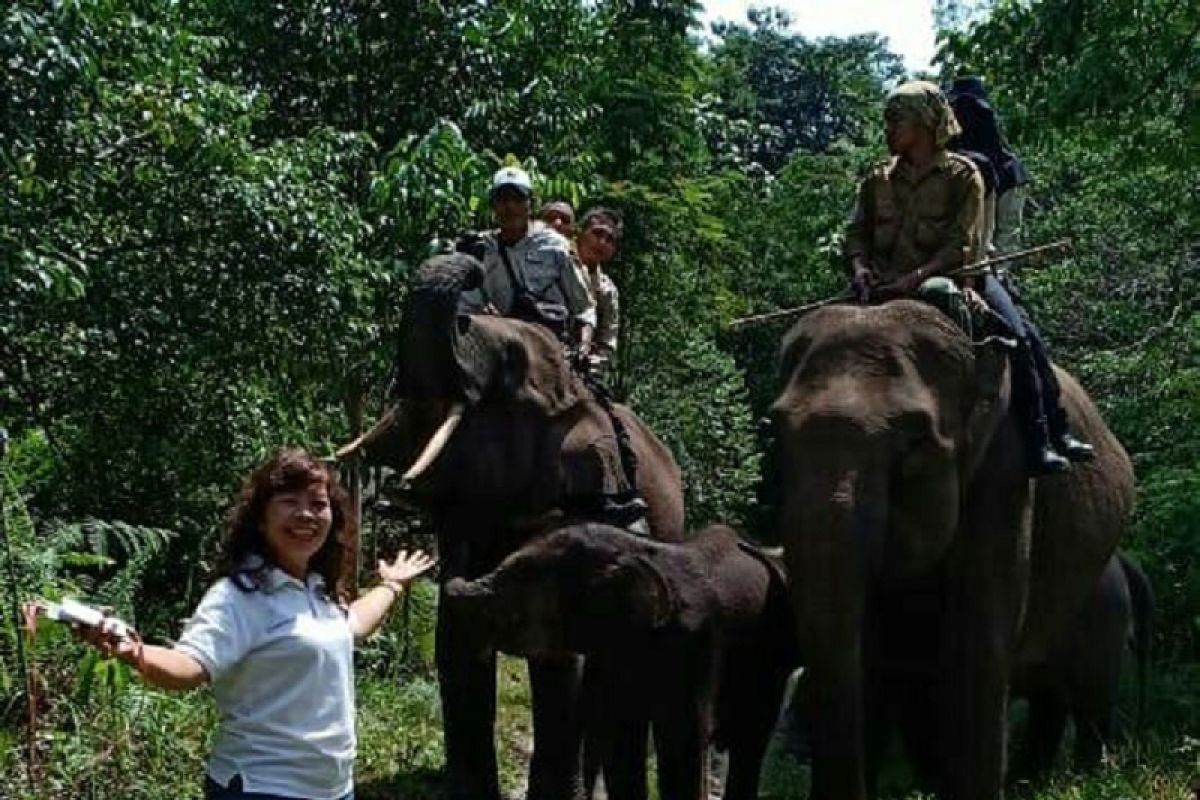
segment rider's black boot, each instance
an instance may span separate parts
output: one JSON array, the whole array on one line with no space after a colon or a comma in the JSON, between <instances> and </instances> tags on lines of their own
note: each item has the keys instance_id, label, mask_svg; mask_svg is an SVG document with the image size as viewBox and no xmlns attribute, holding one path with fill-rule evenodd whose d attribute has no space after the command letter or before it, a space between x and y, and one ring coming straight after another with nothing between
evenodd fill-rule
<instances>
[{"instance_id":1,"label":"rider's black boot","mask_svg":"<svg viewBox=\"0 0 1200 800\"><path fill-rule=\"evenodd\" d=\"M1095 460L1095 447L1075 437L1069 433L1064 433L1054 438L1054 449L1072 463L1089 462Z\"/></svg>"}]
</instances>

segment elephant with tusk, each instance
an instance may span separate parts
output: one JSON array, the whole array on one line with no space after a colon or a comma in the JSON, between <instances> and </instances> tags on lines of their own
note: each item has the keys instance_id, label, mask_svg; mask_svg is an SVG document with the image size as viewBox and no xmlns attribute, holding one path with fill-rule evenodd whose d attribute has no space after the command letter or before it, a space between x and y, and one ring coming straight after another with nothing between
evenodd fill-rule
<instances>
[{"instance_id":1,"label":"elephant with tusk","mask_svg":"<svg viewBox=\"0 0 1200 800\"><path fill-rule=\"evenodd\" d=\"M678 542L684 535L683 497L678 466L670 452L629 408L616 404L612 409L626 431L637 464L631 479L616 446L617 431L610 415L572 371L558 341L540 326L496 316L459 314L458 295L479 285L482 265L466 254L430 258L418 271L405 302L394 393L398 403L368 432L337 452L340 458L359 457L400 470L409 500L430 514L437 535L444 580L481 577L533 536L562 521L597 519L605 497L635 491L646 503L645 521L651 539ZM494 734L495 702L495 651L479 653L467 646L477 621L440 602L438 613L436 654L443 705L447 798L468 800L499 800ZM534 704L534 748L528 797L561 800L582 796L578 707L582 662L572 654L547 654L528 659Z\"/></svg>"}]
</instances>

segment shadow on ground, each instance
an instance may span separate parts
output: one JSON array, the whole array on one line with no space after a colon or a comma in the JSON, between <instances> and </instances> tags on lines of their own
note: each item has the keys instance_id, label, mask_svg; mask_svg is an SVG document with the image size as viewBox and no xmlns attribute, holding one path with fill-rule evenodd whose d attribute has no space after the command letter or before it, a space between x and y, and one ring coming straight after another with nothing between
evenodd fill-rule
<instances>
[{"instance_id":1,"label":"shadow on ground","mask_svg":"<svg viewBox=\"0 0 1200 800\"><path fill-rule=\"evenodd\" d=\"M379 778L359 783L355 787L355 800L440 800L439 788L441 777L441 771L432 769L419 769L408 772L399 772L384 778Z\"/></svg>"}]
</instances>

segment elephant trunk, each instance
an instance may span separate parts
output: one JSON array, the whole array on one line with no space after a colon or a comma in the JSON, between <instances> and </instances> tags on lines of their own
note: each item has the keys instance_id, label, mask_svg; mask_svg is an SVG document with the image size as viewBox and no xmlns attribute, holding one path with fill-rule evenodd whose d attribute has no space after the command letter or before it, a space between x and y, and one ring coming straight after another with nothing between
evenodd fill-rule
<instances>
[{"instance_id":1,"label":"elephant trunk","mask_svg":"<svg viewBox=\"0 0 1200 800\"><path fill-rule=\"evenodd\" d=\"M791 491L785 500L781 521L801 644L806 658L812 703L813 749L813 797L817 800L866 800L864 624L870 580L881 559L886 529L886 469L869 467L870 460L841 460L827 449L805 445L805 453L820 453L821 463L793 464Z\"/></svg>"},{"instance_id":2,"label":"elephant trunk","mask_svg":"<svg viewBox=\"0 0 1200 800\"><path fill-rule=\"evenodd\" d=\"M495 592L490 579L485 577L477 580L469 580L456 576L445 582L442 591L442 602L446 604L449 614L468 621L459 627L464 639L459 644L469 652L478 653L494 650L493 634L495 630Z\"/></svg>"}]
</instances>

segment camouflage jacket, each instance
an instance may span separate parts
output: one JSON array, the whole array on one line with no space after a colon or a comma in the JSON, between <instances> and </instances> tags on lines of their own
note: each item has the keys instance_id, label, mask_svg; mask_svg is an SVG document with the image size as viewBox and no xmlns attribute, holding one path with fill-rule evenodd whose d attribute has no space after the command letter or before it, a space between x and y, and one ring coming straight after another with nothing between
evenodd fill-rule
<instances>
[{"instance_id":1,"label":"camouflage jacket","mask_svg":"<svg viewBox=\"0 0 1200 800\"><path fill-rule=\"evenodd\" d=\"M593 342L596 354L606 362L611 361L617 348L619 325L619 294L616 286L602 268L588 269L584 267L588 276L591 293L595 301L597 318Z\"/></svg>"}]
</instances>

